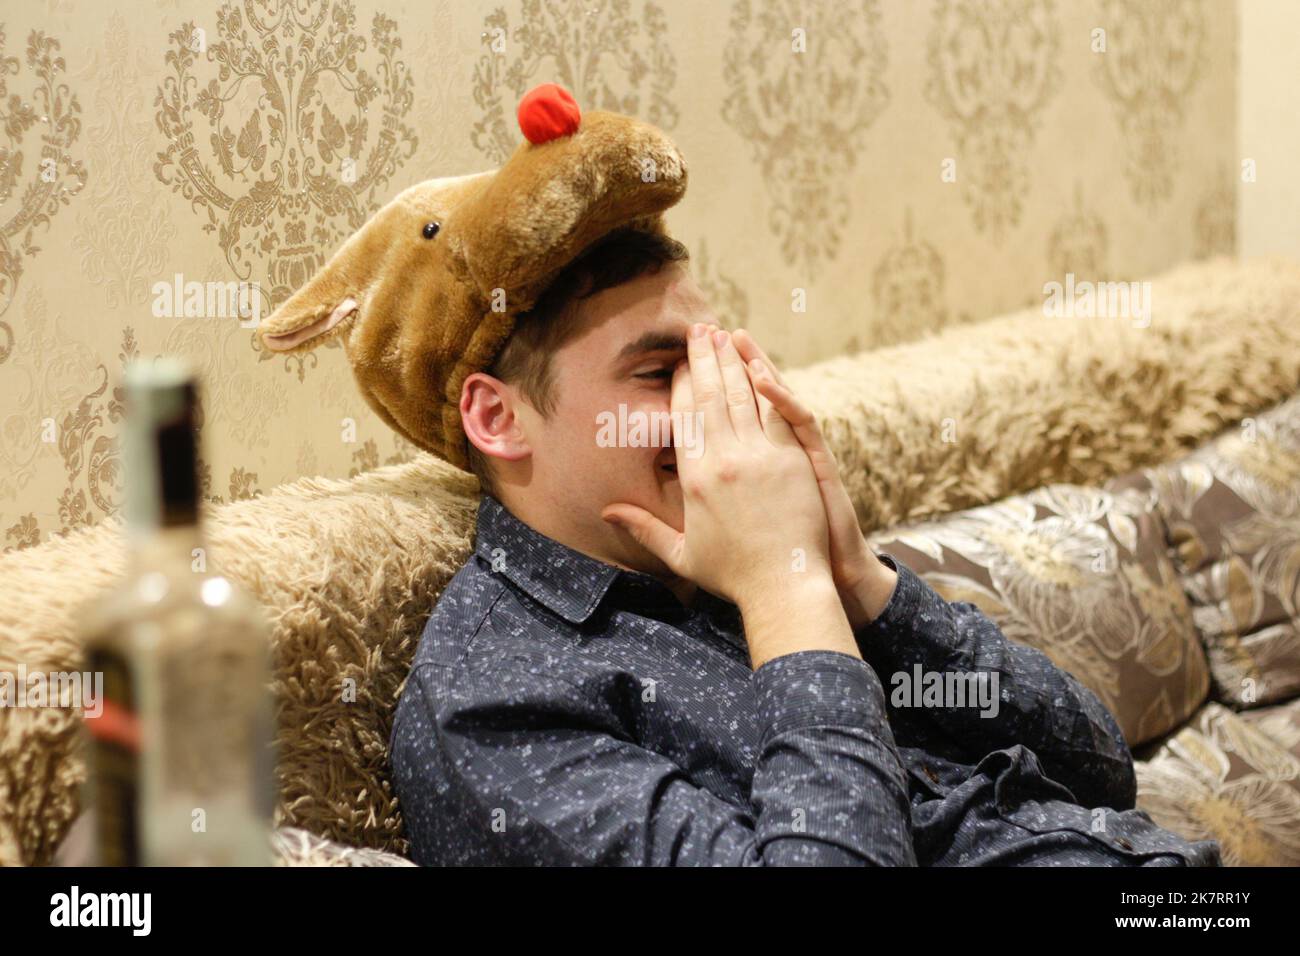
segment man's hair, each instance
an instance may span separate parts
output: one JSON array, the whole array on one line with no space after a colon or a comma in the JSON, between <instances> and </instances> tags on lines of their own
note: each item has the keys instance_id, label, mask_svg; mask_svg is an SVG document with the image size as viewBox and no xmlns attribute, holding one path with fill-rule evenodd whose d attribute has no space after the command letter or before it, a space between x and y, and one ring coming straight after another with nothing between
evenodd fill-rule
<instances>
[{"instance_id":1,"label":"man's hair","mask_svg":"<svg viewBox=\"0 0 1300 956\"><path fill-rule=\"evenodd\" d=\"M583 251L554 278L528 312L520 313L510 337L486 372L499 380L516 385L524 398L545 419L555 408L551 358L580 329L578 301L648 273L655 274L665 264L689 259L685 245L665 235L624 227L610 233ZM478 477L483 491L496 493L489 458L468 441L468 459L471 471Z\"/></svg>"}]
</instances>

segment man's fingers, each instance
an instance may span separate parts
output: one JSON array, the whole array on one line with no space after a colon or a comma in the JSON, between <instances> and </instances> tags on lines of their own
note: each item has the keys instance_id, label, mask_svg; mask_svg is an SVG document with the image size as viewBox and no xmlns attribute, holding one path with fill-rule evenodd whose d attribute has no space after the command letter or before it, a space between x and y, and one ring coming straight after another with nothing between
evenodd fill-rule
<instances>
[{"instance_id":1,"label":"man's fingers","mask_svg":"<svg viewBox=\"0 0 1300 956\"><path fill-rule=\"evenodd\" d=\"M778 409L791 426L797 428L810 425L815 426L816 420L812 412L798 400L787 386L776 381L767 366L760 364L757 368L750 366L755 371L754 380L756 388L760 388L762 392ZM820 443L820 433L816 436Z\"/></svg>"},{"instance_id":2,"label":"man's fingers","mask_svg":"<svg viewBox=\"0 0 1300 956\"><path fill-rule=\"evenodd\" d=\"M694 323L689 331L687 342L687 350L694 407L701 414L703 427L709 442L724 442L734 434L726 404L725 389L710 330L704 323Z\"/></svg>"},{"instance_id":3,"label":"man's fingers","mask_svg":"<svg viewBox=\"0 0 1300 956\"><path fill-rule=\"evenodd\" d=\"M770 369L773 378L778 384L785 385L785 381L776 366L767 355L752 335L742 328L735 331L732 336L734 342L742 360L747 364L757 357Z\"/></svg>"},{"instance_id":4,"label":"man's fingers","mask_svg":"<svg viewBox=\"0 0 1300 956\"><path fill-rule=\"evenodd\" d=\"M743 438L756 438L762 435L758 414L758 410L750 378L727 330L718 330L714 335L715 348L724 386L728 411L732 425L737 435Z\"/></svg>"},{"instance_id":5,"label":"man's fingers","mask_svg":"<svg viewBox=\"0 0 1300 956\"><path fill-rule=\"evenodd\" d=\"M826 445L816 418L811 411L798 400L789 388L774 381L765 368L760 372L754 372L755 389L772 403L773 408L788 422L795 436L809 456L819 480L823 480L839 470L834 457Z\"/></svg>"},{"instance_id":6,"label":"man's fingers","mask_svg":"<svg viewBox=\"0 0 1300 956\"><path fill-rule=\"evenodd\" d=\"M771 374L761 360L754 359L747 365L746 369L758 399L763 430L771 442L778 445L796 445L801 444L792 426L779 407L773 402L769 396L773 389L779 388L772 379Z\"/></svg>"},{"instance_id":7,"label":"man's fingers","mask_svg":"<svg viewBox=\"0 0 1300 956\"><path fill-rule=\"evenodd\" d=\"M695 409L692 380L689 364L685 361L680 361L675 368L671 384L670 404L672 429L672 443L677 452L677 467L680 475L684 469L693 467L690 463L703 456L704 445L702 415Z\"/></svg>"},{"instance_id":8,"label":"man's fingers","mask_svg":"<svg viewBox=\"0 0 1300 956\"><path fill-rule=\"evenodd\" d=\"M784 380L776 366L758 344L755 338L746 329L738 329L732 334L732 339L742 360L748 369L756 359L767 371L769 377L779 384L785 385ZM775 434L784 438L777 420L782 417L773 407L770 400L756 389L760 418L770 437ZM768 427L768 423L772 423L772 427Z\"/></svg>"},{"instance_id":9,"label":"man's fingers","mask_svg":"<svg viewBox=\"0 0 1300 956\"><path fill-rule=\"evenodd\" d=\"M754 339L743 329L738 329L732 335L732 340L743 363L753 379L752 363L757 359L763 366L765 358ZM775 411L769 399L756 389L755 392L760 422L764 423L764 429L771 439L773 432L768 426L769 423L774 423L781 418L780 413ZM766 363L766 367L771 368L770 363ZM773 375L777 374L773 368Z\"/></svg>"},{"instance_id":10,"label":"man's fingers","mask_svg":"<svg viewBox=\"0 0 1300 956\"><path fill-rule=\"evenodd\" d=\"M627 531L640 545L660 559L674 573L684 575L686 570L682 566L682 554L684 535L667 525L644 509L630 504L619 503L607 506L602 512L602 519Z\"/></svg>"}]
</instances>

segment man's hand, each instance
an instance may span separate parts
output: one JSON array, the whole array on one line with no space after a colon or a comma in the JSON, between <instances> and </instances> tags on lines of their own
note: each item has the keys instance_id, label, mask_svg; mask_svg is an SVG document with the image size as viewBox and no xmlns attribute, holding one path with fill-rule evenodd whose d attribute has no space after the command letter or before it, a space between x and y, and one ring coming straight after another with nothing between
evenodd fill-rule
<instances>
[{"instance_id":1,"label":"man's hand","mask_svg":"<svg viewBox=\"0 0 1300 956\"><path fill-rule=\"evenodd\" d=\"M697 323L688 337L688 362L675 369L671 397L685 525L681 533L640 507L621 502L607 506L601 516L623 528L673 572L733 601L742 611L753 668L777 656L801 650L833 650L860 657L831 575L827 518L811 463L790 425L779 415L761 416L749 373L728 334ZM683 447L679 416L698 415L704 449ZM802 552L803 562L795 561L796 549Z\"/></svg>"},{"instance_id":2,"label":"man's hand","mask_svg":"<svg viewBox=\"0 0 1300 956\"><path fill-rule=\"evenodd\" d=\"M853 505L843 485L836 460L826 445L815 417L793 394L770 359L748 332L741 328L731 337L750 374L764 420L776 414L787 422L806 453L814 470L828 522L830 559L834 582L850 624L854 631L877 617L887 604L893 592L897 574L877 558L862 534Z\"/></svg>"}]
</instances>

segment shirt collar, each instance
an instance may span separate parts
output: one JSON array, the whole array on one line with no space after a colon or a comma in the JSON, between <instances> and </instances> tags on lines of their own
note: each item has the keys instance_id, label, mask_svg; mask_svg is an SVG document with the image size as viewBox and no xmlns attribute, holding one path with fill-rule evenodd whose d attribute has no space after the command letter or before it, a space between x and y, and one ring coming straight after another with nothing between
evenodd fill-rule
<instances>
[{"instance_id":1,"label":"shirt collar","mask_svg":"<svg viewBox=\"0 0 1300 956\"><path fill-rule=\"evenodd\" d=\"M539 532L516 517L492 495L483 493L479 505L475 551L495 573L501 573L526 594L570 622L580 625L590 617L622 570L579 552Z\"/></svg>"}]
</instances>

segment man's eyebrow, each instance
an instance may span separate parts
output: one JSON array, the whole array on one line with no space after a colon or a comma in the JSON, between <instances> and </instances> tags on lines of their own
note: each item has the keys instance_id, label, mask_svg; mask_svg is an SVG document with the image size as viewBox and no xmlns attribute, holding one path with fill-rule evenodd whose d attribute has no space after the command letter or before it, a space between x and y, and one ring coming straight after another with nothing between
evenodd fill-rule
<instances>
[{"instance_id":1,"label":"man's eyebrow","mask_svg":"<svg viewBox=\"0 0 1300 956\"><path fill-rule=\"evenodd\" d=\"M632 342L624 346L617 355L616 361L620 361L630 357L652 352L667 351L683 351L687 348L686 340L683 335L660 332L647 332Z\"/></svg>"}]
</instances>

